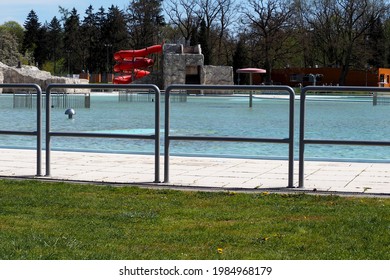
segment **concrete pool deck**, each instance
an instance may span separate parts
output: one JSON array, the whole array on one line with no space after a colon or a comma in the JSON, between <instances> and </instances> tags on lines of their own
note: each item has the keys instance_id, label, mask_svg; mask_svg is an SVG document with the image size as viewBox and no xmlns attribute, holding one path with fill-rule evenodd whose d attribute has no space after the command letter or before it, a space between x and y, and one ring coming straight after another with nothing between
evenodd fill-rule
<instances>
[{"instance_id":1,"label":"concrete pool deck","mask_svg":"<svg viewBox=\"0 0 390 280\"><path fill-rule=\"evenodd\" d=\"M51 177L36 176L36 150L1 149L0 166L0 178L31 178L77 182L86 182L142 186L153 186L180 189L196 190L237 191L290 191L362 195L375 195L390 196L390 163L344 162L305 161L305 187L297 189L287 188L288 162L284 160L268 160L225 158L188 157L170 156L170 183L154 183L154 156L148 155L69 152L52 151L51 158ZM298 162L295 162L294 171L294 186L298 185ZM160 181L164 180L164 166L163 157L161 157ZM45 174L44 151L43 153L42 173Z\"/></svg>"}]
</instances>

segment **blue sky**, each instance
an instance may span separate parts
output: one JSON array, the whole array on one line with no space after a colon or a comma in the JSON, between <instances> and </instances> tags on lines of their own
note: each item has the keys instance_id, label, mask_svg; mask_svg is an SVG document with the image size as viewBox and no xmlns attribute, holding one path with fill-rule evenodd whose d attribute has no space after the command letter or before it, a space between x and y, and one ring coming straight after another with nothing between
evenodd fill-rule
<instances>
[{"instance_id":1,"label":"blue sky","mask_svg":"<svg viewBox=\"0 0 390 280\"><path fill-rule=\"evenodd\" d=\"M82 19L86 10L91 4L96 12L102 6L106 9L112 5L118 6L121 10L128 5L130 1L128 0L0 0L0 24L9 21L15 21L22 25L23 25L30 11L34 10L38 16L41 23L46 21L50 22L55 15L60 20L59 8L57 7L61 6L70 10L74 7L76 8Z\"/></svg>"}]
</instances>

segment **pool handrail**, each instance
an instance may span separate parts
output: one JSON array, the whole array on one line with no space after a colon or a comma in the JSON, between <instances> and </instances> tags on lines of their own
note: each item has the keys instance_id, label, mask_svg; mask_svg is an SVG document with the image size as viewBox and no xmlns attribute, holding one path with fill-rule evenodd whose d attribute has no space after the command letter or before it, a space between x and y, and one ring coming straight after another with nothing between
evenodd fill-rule
<instances>
[{"instance_id":1,"label":"pool handrail","mask_svg":"<svg viewBox=\"0 0 390 280\"><path fill-rule=\"evenodd\" d=\"M369 87L347 86L307 86L302 89L300 96L300 118L299 141L299 173L298 188L304 188L304 170L305 158L304 153L306 144L338 145L353 145L376 146L390 146L390 141L374 141L362 140L320 139L311 139L305 138L306 109L306 93L311 91L324 92L371 92L369 93L378 92L390 92L390 88L378 87Z\"/></svg>"},{"instance_id":2,"label":"pool handrail","mask_svg":"<svg viewBox=\"0 0 390 280\"><path fill-rule=\"evenodd\" d=\"M150 84L49 84L46 90L46 165L46 176L51 176L51 137L84 137L107 138L136 139L149 139L155 141L155 147L154 151L155 161L155 174L154 183L160 183L160 106L160 90L156 85ZM155 92L155 125L154 134L150 135L140 134L121 134L99 133L75 132L51 131L51 97L50 99L51 91L56 88L67 89L122 89L147 89Z\"/></svg>"},{"instance_id":3,"label":"pool handrail","mask_svg":"<svg viewBox=\"0 0 390 280\"><path fill-rule=\"evenodd\" d=\"M210 141L233 142L247 142L270 143L281 143L288 144L289 148L288 161L288 188L294 188L294 124L295 92L291 87L287 86L250 85L192 85L174 84L168 86L165 91L165 109L164 142L164 183L169 183L169 171L170 163L169 165L170 152L169 148L171 140L194 141ZM257 90L266 90L289 92L289 134L288 138L258 138L236 137L227 136L225 137L191 136L180 135L170 136L170 104L169 100L171 91L180 89L183 90L219 90L224 91L229 90L237 91L237 90L250 92Z\"/></svg>"},{"instance_id":4,"label":"pool handrail","mask_svg":"<svg viewBox=\"0 0 390 280\"><path fill-rule=\"evenodd\" d=\"M0 130L0 134L7 135L33 136L36 136L36 176L42 176L42 90L40 86L36 84L32 83L12 84L6 83L8 84L0 84L0 88L16 88L31 89L35 89L37 94L36 103L36 131L24 131L4 130Z\"/></svg>"}]
</instances>

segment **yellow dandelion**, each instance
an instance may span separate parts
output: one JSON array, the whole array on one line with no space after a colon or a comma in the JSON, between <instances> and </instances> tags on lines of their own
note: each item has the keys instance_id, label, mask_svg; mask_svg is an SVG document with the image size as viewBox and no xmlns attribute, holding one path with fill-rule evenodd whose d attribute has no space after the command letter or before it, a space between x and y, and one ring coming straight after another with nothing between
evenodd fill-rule
<instances>
[{"instance_id":1,"label":"yellow dandelion","mask_svg":"<svg viewBox=\"0 0 390 280\"><path fill-rule=\"evenodd\" d=\"M217 248L217 252L220 254L223 254L223 248Z\"/></svg>"}]
</instances>

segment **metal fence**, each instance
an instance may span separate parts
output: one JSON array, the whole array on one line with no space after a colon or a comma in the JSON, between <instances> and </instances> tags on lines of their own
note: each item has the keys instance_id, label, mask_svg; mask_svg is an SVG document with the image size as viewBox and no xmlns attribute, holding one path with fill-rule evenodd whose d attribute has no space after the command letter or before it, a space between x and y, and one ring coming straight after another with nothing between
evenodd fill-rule
<instances>
[{"instance_id":1,"label":"metal fence","mask_svg":"<svg viewBox=\"0 0 390 280\"><path fill-rule=\"evenodd\" d=\"M390 88L370 87L345 87L313 86L309 86L303 88L301 92L300 99L300 128L299 151L299 183L298 187L304 187L304 182L305 146L308 145L353 145L376 146L390 146L390 141L377 141L355 140L345 140L323 139L311 139L305 137L306 109L306 96L307 92L327 92L325 93L334 92L390 92Z\"/></svg>"},{"instance_id":2,"label":"metal fence","mask_svg":"<svg viewBox=\"0 0 390 280\"><path fill-rule=\"evenodd\" d=\"M292 88L285 86L240 86L234 85L230 86L212 85L171 85L166 90L165 95L164 152L164 183L169 182L170 141L206 141L239 142L287 144L289 148L288 157L288 180L287 187L293 187L294 161L294 109L295 93ZM51 154L51 142L53 137L85 137L108 138L137 139L145 139L154 140L155 146L154 154L155 158L155 183L160 183L160 91L156 85L114 85L110 84L90 85L76 85L50 84L46 91L46 176L50 176ZM172 92L177 90L192 91L212 90L231 91L244 91L248 92L274 90L287 92L289 96L289 123L288 136L284 138L263 138L231 137L227 136L221 137L170 135L171 107L170 97ZM102 89L110 89L125 90L130 89L149 90L155 93L155 130L153 135L94 133L51 131L51 91L57 88ZM386 93L390 92L390 88L366 87L343 87L309 86L302 89L300 97L300 118L299 141L299 176L298 187L304 187L305 145L355 145L378 146L390 146L390 141L343 140L337 139L316 139L306 138L305 134L306 112L306 96L308 92L324 92L328 93L343 92L371 92ZM37 84L0 84L0 88L7 88L32 89L36 91L36 131L22 131L0 130L0 134L5 135L36 136L36 175L41 177L42 173L42 90Z\"/></svg>"},{"instance_id":3,"label":"metal fence","mask_svg":"<svg viewBox=\"0 0 390 280\"><path fill-rule=\"evenodd\" d=\"M381 105L390 105L390 94L389 92L383 93L385 92L377 93L379 92L375 92L371 95L373 95L373 104L374 106Z\"/></svg>"},{"instance_id":4,"label":"metal fence","mask_svg":"<svg viewBox=\"0 0 390 280\"><path fill-rule=\"evenodd\" d=\"M154 102L154 93L152 92L127 91L126 91L119 91L118 96L119 102ZM170 103L178 103L187 102L187 94L183 94L179 92L177 93L171 93ZM162 103L165 102L165 92L160 90L161 94L160 100Z\"/></svg>"},{"instance_id":5,"label":"metal fence","mask_svg":"<svg viewBox=\"0 0 390 280\"><path fill-rule=\"evenodd\" d=\"M164 134L165 132L164 141L164 181L165 183L169 182L169 175L170 141L209 141L232 142L242 142L267 143L288 144L289 148L288 163L289 161L288 179L288 183L287 187L293 187L294 157L294 108L295 92L291 87L285 86L251 86L229 85L225 86L219 85L169 85L165 92L165 121ZM212 137L200 136L170 135L170 103L169 101L171 92L176 90L188 90L192 91L213 90L223 91L234 90L243 90L247 92L250 92L262 90L274 90L286 92L290 95L289 103L289 125L288 136L285 138L259 138L237 137ZM249 106L252 106L251 98L253 94L250 94Z\"/></svg>"},{"instance_id":6,"label":"metal fence","mask_svg":"<svg viewBox=\"0 0 390 280\"><path fill-rule=\"evenodd\" d=\"M63 108L65 109L70 107L73 108L90 108L90 93L78 94L71 94L60 92L56 93L52 93L51 96L52 99L51 104L53 108ZM30 92L24 93L13 93L13 108L25 108L32 109L36 108L36 95ZM42 105L44 109L46 103L45 100L45 94L42 97Z\"/></svg>"},{"instance_id":7,"label":"metal fence","mask_svg":"<svg viewBox=\"0 0 390 280\"><path fill-rule=\"evenodd\" d=\"M50 176L51 172L51 141L52 137L69 137L102 138L140 139L147 139L155 141L155 181L156 183L160 182L159 174L160 166L160 91L158 87L154 85L139 85L133 84L123 85L101 84L96 85L86 84L75 85L55 84L50 84L46 90L46 167L46 176ZM67 88L90 89L117 89L115 90L124 89L147 89L155 92L155 130L153 135L131 134L121 134L99 133L75 132L51 131L51 97L50 99L51 91L56 88Z\"/></svg>"},{"instance_id":8,"label":"metal fence","mask_svg":"<svg viewBox=\"0 0 390 280\"><path fill-rule=\"evenodd\" d=\"M37 152L36 161L36 175L41 177L42 173L42 115L42 91L39 85L35 84L0 84L0 88L9 88L28 89L32 89L36 91L36 131L20 131L0 130L0 134L5 135L33 136L36 136L36 154Z\"/></svg>"}]
</instances>

